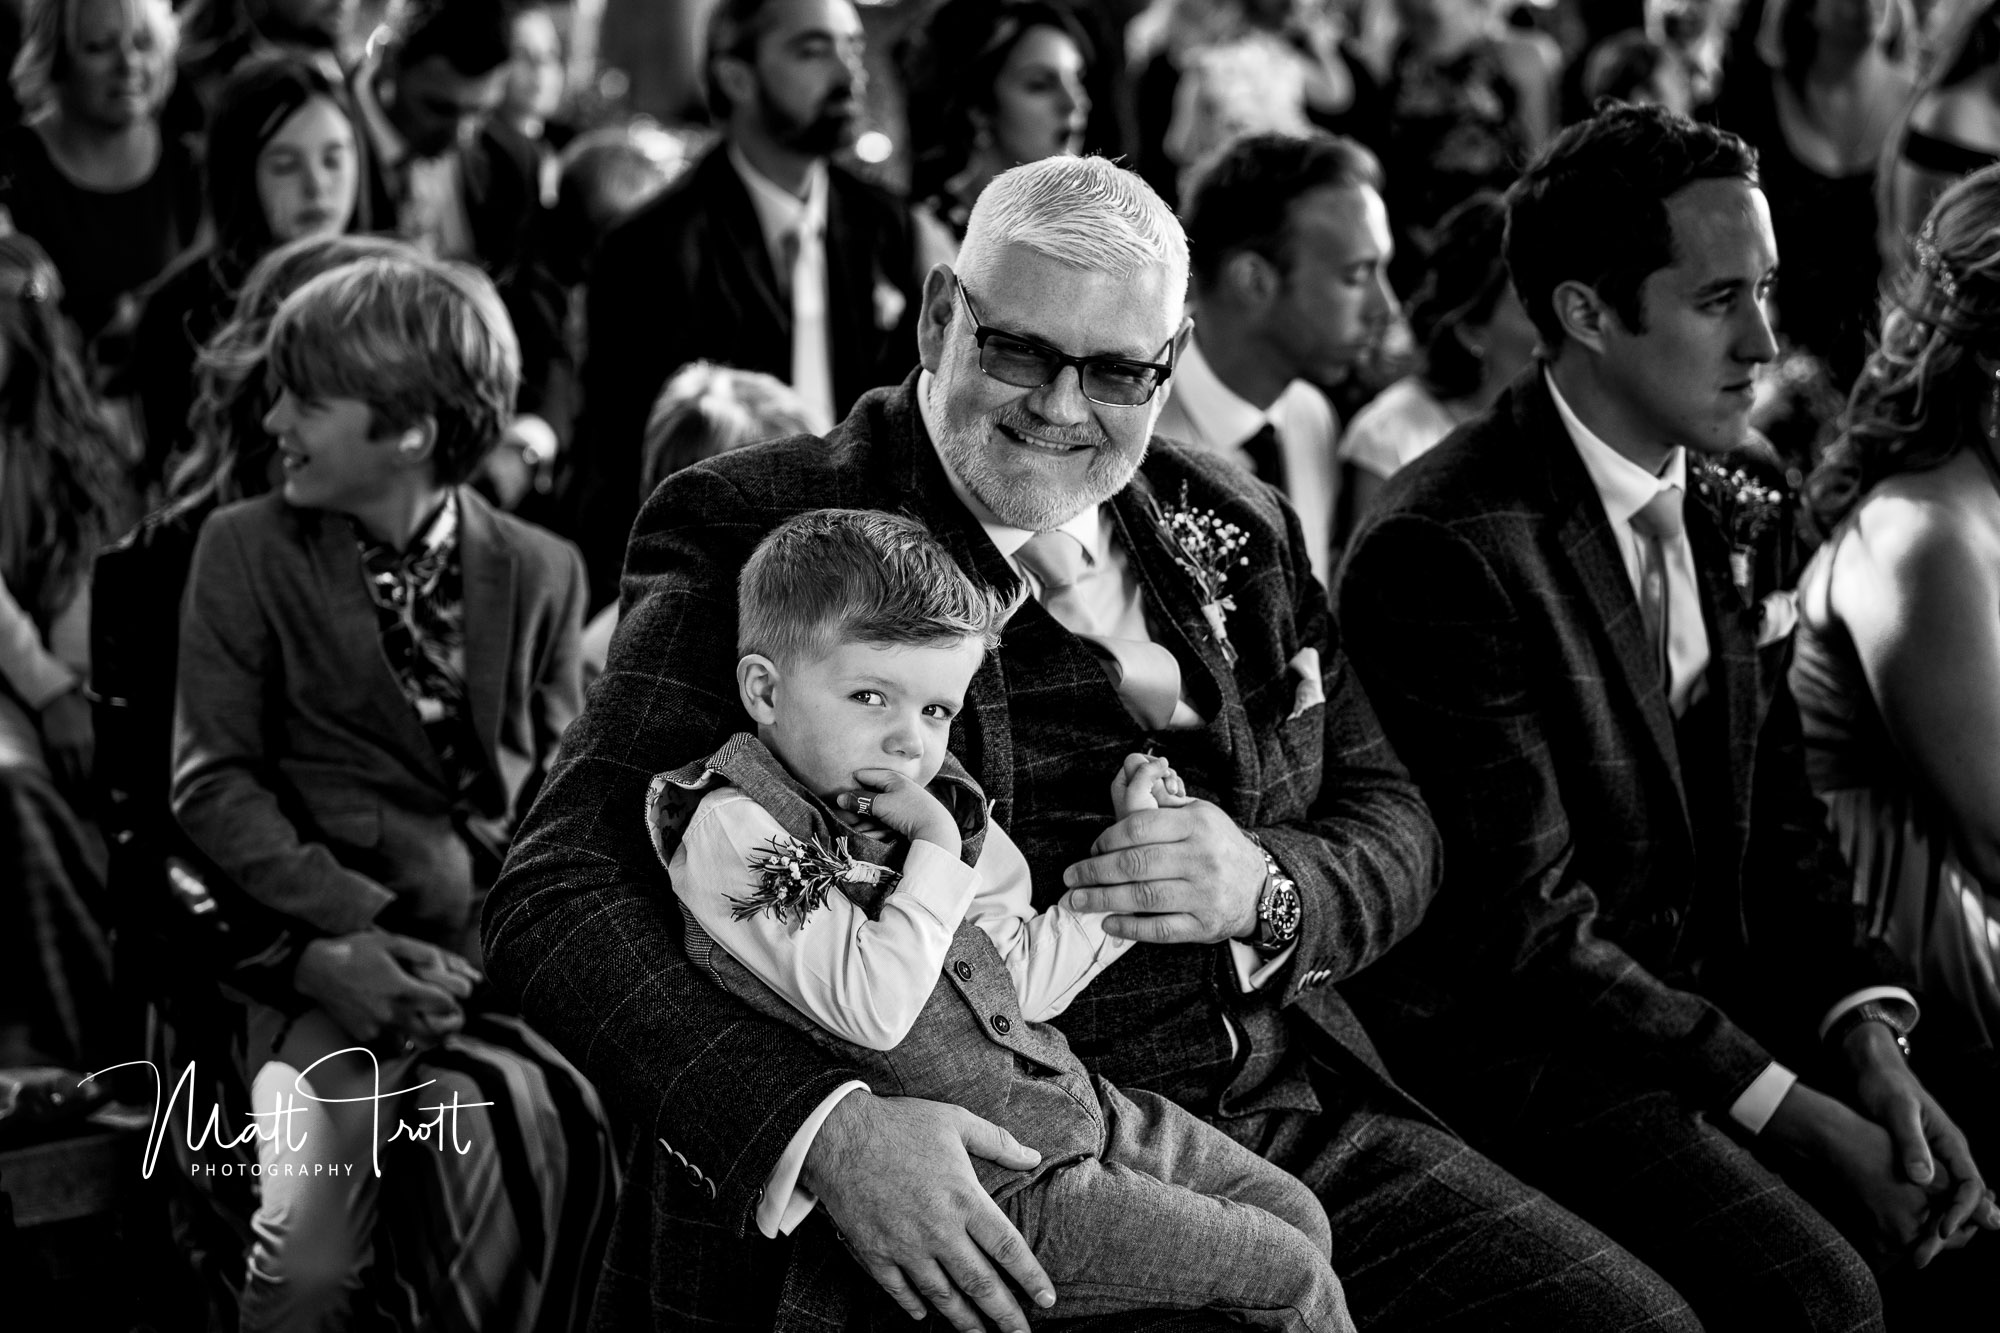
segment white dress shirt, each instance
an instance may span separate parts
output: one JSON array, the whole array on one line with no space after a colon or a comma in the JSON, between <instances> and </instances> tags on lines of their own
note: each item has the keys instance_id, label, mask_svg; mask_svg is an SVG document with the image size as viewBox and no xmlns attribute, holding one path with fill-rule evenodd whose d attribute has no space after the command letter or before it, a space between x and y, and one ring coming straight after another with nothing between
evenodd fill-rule
<instances>
[{"instance_id":1,"label":"white dress shirt","mask_svg":"<svg viewBox=\"0 0 2000 1333\"><path fill-rule=\"evenodd\" d=\"M1101 505L1077 515L1059 528L1077 538L1088 551L1100 553L1099 575L1089 595L1110 614L1120 636L1152 640L1144 619L1142 586L1129 576L1126 554L1114 539L1115 528ZM766 1237L789 1232L809 1214L816 1200L798 1181L805 1157L825 1119L842 1097L867 1085L856 1080L836 1088L800 1126L770 1174L754 1218ZM1034 533L1001 523L969 490L940 450L937 456L956 497L980 523L987 536L1010 561ZM1268 959L1243 941L1231 940L1230 952L1239 987L1246 994L1267 985L1293 956L1295 945ZM939 435L930 400L934 379L927 370L920 372L917 392L922 424L934 450ZM1205 723L1182 698L1176 709L1172 726L1199 726ZM1227 1022L1233 1056L1240 1040L1233 1021ZM1024 578L1032 578L1016 564Z\"/></svg>"},{"instance_id":2,"label":"white dress shirt","mask_svg":"<svg viewBox=\"0 0 2000 1333\"><path fill-rule=\"evenodd\" d=\"M1583 463L1607 515L1636 596L1642 579L1642 544L1651 540L1635 530L1630 521L1663 487L1677 486L1686 494L1686 451L1676 446L1659 475L1653 474L1623 456L1581 422L1546 369L1543 376L1563 425ZM1773 1060L1732 1104L1728 1114L1749 1133L1760 1133L1798 1078L1795 1072ZM1901 1006L1914 1026L1918 1008L1912 994L1899 987L1872 987L1844 997L1832 1006L1820 1025L1822 1036L1842 1012L1871 999ZM1668 562L1682 566L1675 573L1699 588L1690 544L1685 533L1662 545ZM1675 664L1674 697L1692 697L1697 682L1686 680L1680 663ZM1701 665L1704 669L1708 660L1706 630L1703 625ZM1684 503L1699 503L1689 496Z\"/></svg>"},{"instance_id":3,"label":"white dress shirt","mask_svg":"<svg viewBox=\"0 0 2000 1333\"><path fill-rule=\"evenodd\" d=\"M828 169L824 160L815 160L808 169L805 194L797 197L765 176L731 143L727 149L728 159L748 191L774 270L790 289L792 342L790 383L812 413L814 431L824 434L834 423L833 389L828 320L828 270L825 243L829 182ZM787 276L786 237L797 236L796 257Z\"/></svg>"},{"instance_id":4,"label":"white dress shirt","mask_svg":"<svg viewBox=\"0 0 2000 1333\"><path fill-rule=\"evenodd\" d=\"M1661 490L1678 489L1685 504L1696 503L1688 494L1686 450L1675 446L1657 476L1615 451L1578 419L1546 371L1544 376L1559 415L1603 504L1636 597L1641 593L1647 547L1655 540L1636 529L1632 520ZM1690 656L1676 655L1671 662L1673 677L1667 692L1677 711L1702 697L1705 672L1711 658L1705 621L1694 615L1682 629L1697 646ZM1684 531L1660 542L1669 585L1678 580L1684 589L1700 589L1690 540Z\"/></svg>"},{"instance_id":5,"label":"white dress shirt","mask_svg":"<svg viewBox=\"0 0 2000 1333\"><path fill-rule=\"evenodd\" d=\"M1273 427L1285 469L1285 489L1303 528L1314 575L1326 588L1332 572L1331 539L1339 486L1337 417L1323 392L1303 380L1293 380L1267 410L1260 410L1222 382L1201 351L1198 328L1175 365L1168 397L1155 428L1156 435L1223 455L1254 472L1243 446L1268 423Z\"/></svg>"}]
</instances>

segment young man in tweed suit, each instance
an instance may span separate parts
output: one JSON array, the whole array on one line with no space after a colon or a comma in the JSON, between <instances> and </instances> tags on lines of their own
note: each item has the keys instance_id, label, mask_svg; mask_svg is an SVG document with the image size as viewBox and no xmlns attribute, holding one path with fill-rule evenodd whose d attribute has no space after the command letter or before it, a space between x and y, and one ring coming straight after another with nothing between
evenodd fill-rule
<instances>
[{"instance_id":1,"label":"young man in tweed suit","mask_svg":"<svg viewBox=\"0 0 2000 1333\"><path fill-rule=\"evenodd\" d=\"M1756 370L1776 355L1766 304L1778 256L1752 153L1735 137L1653 108L1624 107L1567 130L1509 193L1507 255L1514 282L1543 339L1543 358L1484 415L1396 477L1351 546L1338 604L1356 666L1445 834L1447 880L1423 926L1353 990L1393 1069L1483 1150L1603 1227L1681 1289L1709 1327L1845 1330L1882 1327L1882 1298L1863 1258L1785 1178L1824 1198L1849 1233L1920 1264L1999 1221L1961 1134L1910 1072L1895 1040L1916 1015L1888 960L1858 941L1847 874L1805 779L1781 633L1764 633L1763 606L1734 580L1727 535L1687 490L1701 463L1744 442Z\"/></svg>"},{"instance_id":2,"label":"young man in tweed suit","mask_svg":"<svg viewBox=\"0 0 2000 1333\"><path fill-rule=\"evenodd\" d=\"M1058 1023L1085 1064L1115 1083L1165 1095L1301 1178L1323 1200L1356 1323L1372 1329L1691 1329L1680 1298L1616 1245L1471 1152L1394 1085L1332 983L1365 968L1416 924L1437 877L1435 831L1338 652L1297 520L1276 492L1220 461L1151 438L1163 386L1185 334L1186 247L1177 222L1138 178L1102 160L1053 158L1002 175L976 206L957 272L940 265L927 278L919 336L924 368L896 388L869 393L826 441L799 437L723 456L677 474L646 505L628 553L624 618L586 715L572 731L486 916L487 964L637 1130L599 1314L608 1326L828 1327L879 1286L911 1315L931 1307L962 1330L1022 1321L1009 1281L1035 1291L1046 1279L978 1182L969 1154L1020 1170L1034 1160L991 1124L939 1103L875 1095L807 1039L736 1004L687 965L660 862L635 821L650 775L700 758L741 726L734 683L736 574L763 534L802 509L844 505L913 513L980 583L1032 592L974 678L951 745L1029 861L1037 908L1070 894L1076 910L1111 912L1106 929L1147 942L1105 969ZM1103 775L1150 742L1200 799L1105 825ZM1142 1315L1119 1327L1169 1327Z\"/></svg>"}]
</instances>

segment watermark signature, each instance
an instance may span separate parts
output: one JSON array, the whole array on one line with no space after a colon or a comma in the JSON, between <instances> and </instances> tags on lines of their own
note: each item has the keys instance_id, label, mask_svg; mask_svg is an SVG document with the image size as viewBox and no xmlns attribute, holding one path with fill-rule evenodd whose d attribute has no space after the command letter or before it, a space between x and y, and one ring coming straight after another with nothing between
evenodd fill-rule
<instances>
[{"instance_id":1,"label":"watermark signature","mask_svg":"<svg viewBox=\"0 0 2000 1333\"><path fill-rule=\"evenodd\" d=\"M163 1078L157 1065L149 1060L126 1061L85 1075L81 1084L124 1068L145 1066L151 1073L154 1085L154 1106L142 1167L143 1178L150 1178L170 1126L175 1101L185 1101L186 1147L194 1153L209 1145L225 1150L255 1142L281 1145L289 1161L260 1166L253 1174L351 1174L354 1164L330 1161L306 1162L295 1160L307 1148L308 1132L296 1123L309 1101L328 1105L367 1103L371 1115L370 1162L375 1178L381 1178L380 1146L403 1139L434 1144L441 1155L447 1148L466 1156L473 1144L460 1138L459 1112L496 1105L491 1101L463 1101L455 1088L449 1100L413 1108L431 1114L413 1123L398 1116L386 1137L382 1129L384 1102L423 1090L439 1080L432 1078L406 1088L382 1091L380 1062L368 1047L358 1045L330 1053L297 1073L291 1093L281 1095L276 1109L245 1113L251 1123L233 1136L222 1127L220 1105L210 1104L206 1121L197 1133L194 1088L198 1068L192 1062L182 1071L171 1092L163 1094ZM320 1097L304 1081L320 1064L346 1054L366 1055L373 1070L372 1093L353 1097ZM231 1166L194 1166L191 1173L231 1174Z\"/></svg>"}]
</instances>

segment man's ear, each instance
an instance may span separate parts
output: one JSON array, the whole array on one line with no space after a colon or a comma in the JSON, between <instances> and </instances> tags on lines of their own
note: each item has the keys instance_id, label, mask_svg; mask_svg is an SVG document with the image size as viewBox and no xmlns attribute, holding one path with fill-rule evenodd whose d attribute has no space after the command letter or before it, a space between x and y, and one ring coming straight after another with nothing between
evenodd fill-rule
<instances>
[{"instance_id":1,"label":"man's ear","mask_svg":"<svg viewBox=\"0 0 2000 1333\"><path fill-rule=\"evenodd\" d=\"M917 331L921 366L935 374L941 363L942 354L956 308L956 277L949 265L938 262L926 276L921 297L922 304Z\"/></svg>"},{"instance_id":2,"label":"man's ear","mask_svg":"<svg viewBox=\"0 0 2000 1333\"><path fill-rule=\"evenodd\" d=\"M1579 281L1571 280L1558 285L1551 296L1552 306L1567 339L1600 353L1604 350L1606 337L1614 323L1622 329L1615 313L1593 288Z\"/></svg>"},{"instance_id":3,"label":"man's ear","mask_svg":"<svg viewBox=\"0 0 2000 1333\"><path fill-rule=\"evenodd\" d=\"M780 683L780 671L769 657L753 653L740 658L736 671L740 700L749 716L760 725L770 725L776 721L776 693Z\"/></svg>"},{"instance_id":4,"label":"man's ear","mask_svg":"<svg viewBox=\"0 0 2000 1333\"><path fill-rule=\"evenodd\" d=\"M709 65L709 76L715 81L727 98L732 114L736 109L755 104L757 99L757 75L751 63L737 55L723 55L715 58Z\"/></svg>"},{"instance_id":5,"label":"man's ear","mask_svg":"<svg viewBox=\"0 0 2000 1333\"><path fill-rule=\"evenodd\" d=\"M1255 309L1261 309L1275 299L1282 285L1282 276L1277 267L1266 256L1244 249L1225 258L1217 277L1219 285L1239 304Z\"/></svg>"}]
</instances>

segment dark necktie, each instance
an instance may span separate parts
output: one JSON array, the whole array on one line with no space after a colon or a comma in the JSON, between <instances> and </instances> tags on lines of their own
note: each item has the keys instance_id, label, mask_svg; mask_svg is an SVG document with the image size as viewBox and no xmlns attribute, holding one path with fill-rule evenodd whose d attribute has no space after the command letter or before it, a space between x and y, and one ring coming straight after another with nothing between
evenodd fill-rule
<instances>
[{"instance_id":1,"label":"dark necktie","mask_svg":"<svg viewBox=\"0 0 2000 1333\"><path fill-rule=\"evenodd\" d=\"M1286 487L1286 475L1280 443L1274 425L1268 420L1241 446L1258 478L1282 490Z\"/></svg>"}]
</instances>

